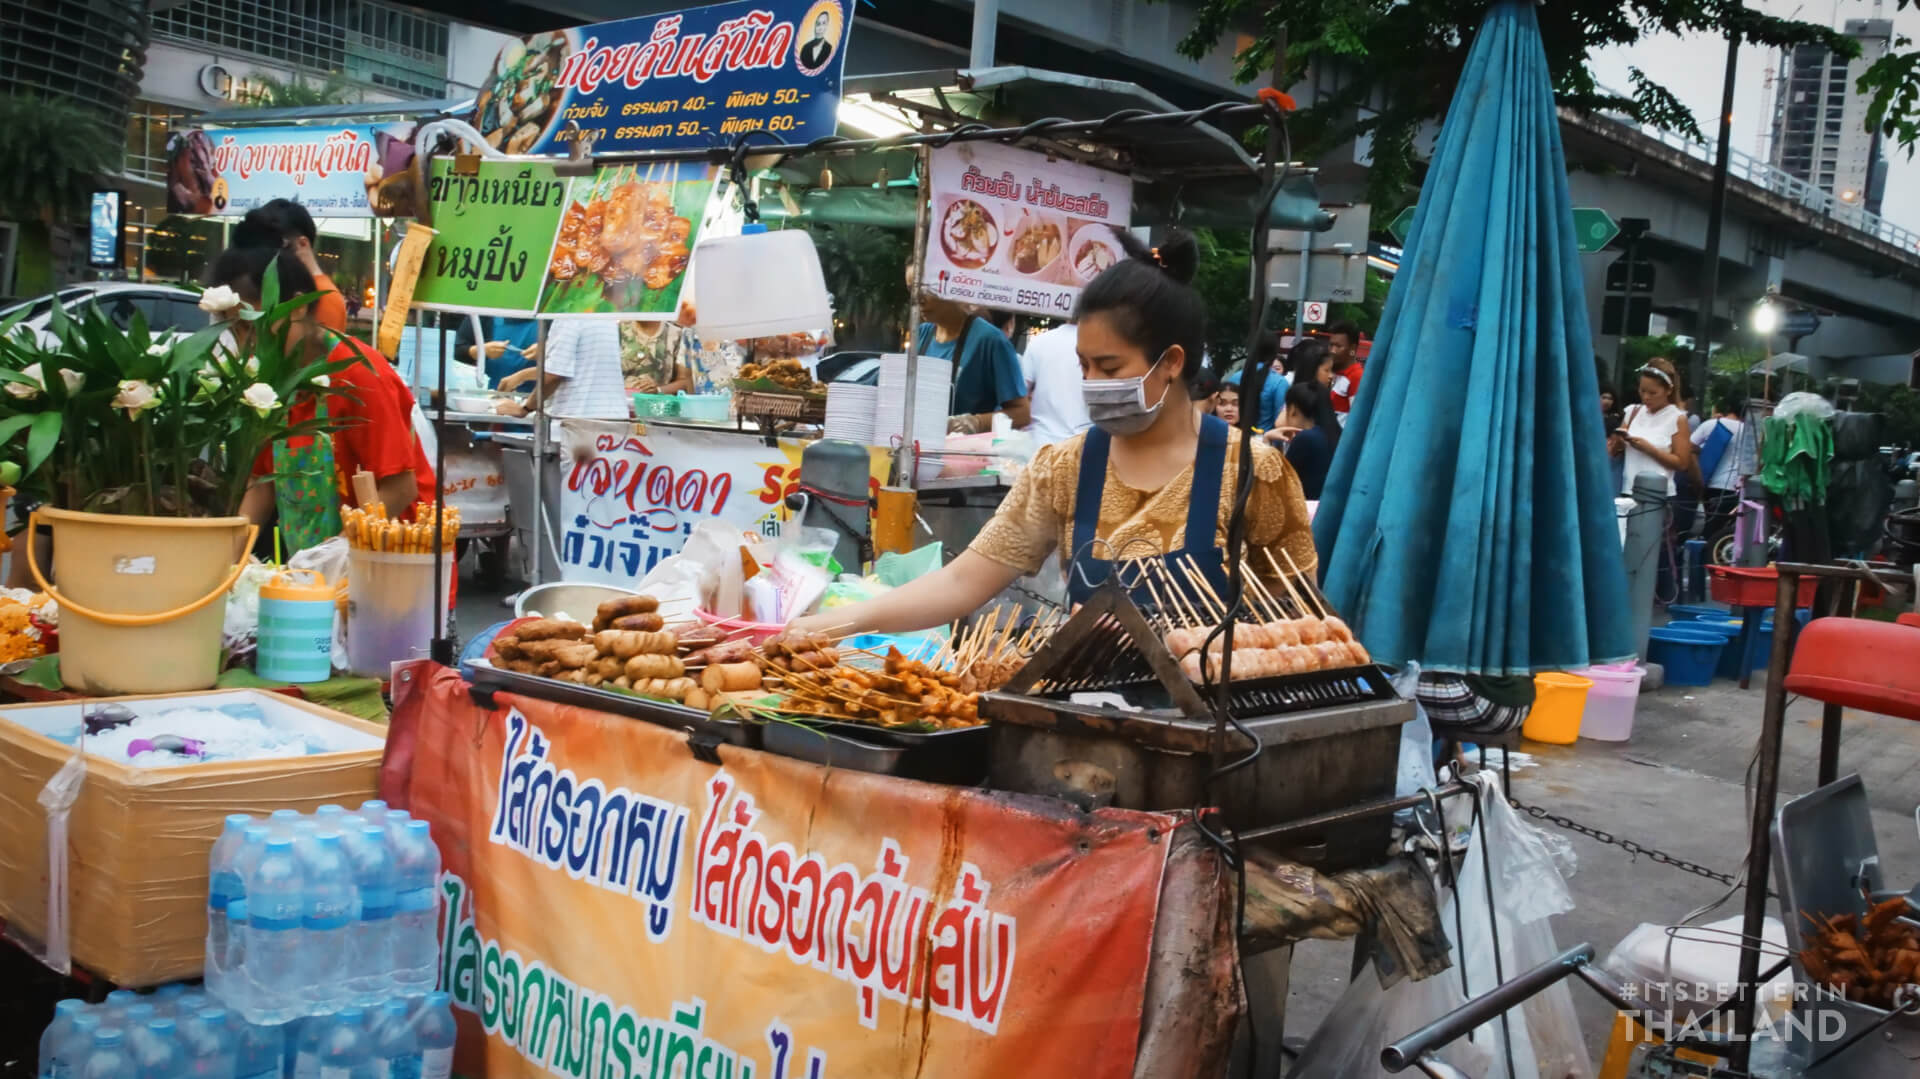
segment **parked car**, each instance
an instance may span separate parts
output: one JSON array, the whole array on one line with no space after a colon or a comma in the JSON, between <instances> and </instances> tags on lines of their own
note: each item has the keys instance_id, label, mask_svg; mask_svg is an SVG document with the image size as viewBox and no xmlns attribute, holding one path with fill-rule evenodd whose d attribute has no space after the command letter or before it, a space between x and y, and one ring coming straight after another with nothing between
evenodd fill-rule
<instances>
[{"instance_id":1,"label":"parked car","mask_svg":"<svg viewBox=\"0 0 1920 1079\"><path fill-rule=\"evenodd\" d=\"M208 326L209 316L198 307L198 293L172 286L115 282L93 282L69 287L58 292L15 304L0 311L0 324L24 312L18 325L45 337L53 306L57 302L71 314L89 303L97 304L105 315L122 329L128 328L136 311L142 315L151 333L191 333Z\"/></svg>"}]
</instances>

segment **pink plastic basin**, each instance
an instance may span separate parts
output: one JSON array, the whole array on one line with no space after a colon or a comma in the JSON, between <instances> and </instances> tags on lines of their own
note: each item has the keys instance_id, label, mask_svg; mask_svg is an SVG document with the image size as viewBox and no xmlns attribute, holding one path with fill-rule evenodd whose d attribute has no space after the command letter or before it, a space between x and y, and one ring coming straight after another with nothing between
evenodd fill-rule
<instances>
[{"instance_id":1,"label":"pink plastic basin","mask_svg":"<svg viewBox=\"0 0 1920 1079\"><path fill-rule=\"evenodd\" d=\"M1603 741L1622 742L1630 740L1644 668L1630 663L1592 668L1578 673L1594 682L1588 694L1585 716L1580 731L1580 737Z\"/></svg>"}]
</instances>

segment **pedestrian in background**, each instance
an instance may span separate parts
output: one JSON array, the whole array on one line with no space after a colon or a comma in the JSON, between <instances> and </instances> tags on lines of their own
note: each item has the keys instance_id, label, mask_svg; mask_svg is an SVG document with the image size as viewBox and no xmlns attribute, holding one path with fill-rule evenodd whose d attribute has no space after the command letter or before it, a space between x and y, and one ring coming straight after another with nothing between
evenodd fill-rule
<instances>
[{"instance_id":1,"label":"pedestrian in background","mask_svg":"<svg viewBox=\"0 0 1920 1079\"><path fill-rule=\"evenodd\" d=\"M1353 322L1342 320L1329 325L1325 335L1329 351L1332 374L1330 401L1339 426L1344 427L1353 402L1357 397L1365 365L1358 356L1358 348L1361 342L1361 333Z\"/></svg>"}]
</instances>

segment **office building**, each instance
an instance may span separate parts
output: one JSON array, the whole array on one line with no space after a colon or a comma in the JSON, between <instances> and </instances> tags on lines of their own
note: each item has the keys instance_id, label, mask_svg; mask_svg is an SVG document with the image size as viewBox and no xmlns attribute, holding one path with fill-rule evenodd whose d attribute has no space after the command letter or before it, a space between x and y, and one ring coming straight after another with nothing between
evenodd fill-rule
<instances>
[{"instance_id":1,"label":"office building","mask_svg":"<svg viewBox=\"0 0 1920 1079\"><path fill-rule=\"evenodd\" d=\"M1886 180L1878 133L1869 129L1867 121L1868 97L1857 89L1858 79L1892 46L1893 26L1889 19L1856 19L1845 22L1842 32L1860 43L1861 55L1850 60L1821 45L1803 45L1787 51L1777 93L1771 156L1775 166L1833 196L1837 200L1836 217L1865 211L1878 214Z\"/></svg>"}]
</instances>

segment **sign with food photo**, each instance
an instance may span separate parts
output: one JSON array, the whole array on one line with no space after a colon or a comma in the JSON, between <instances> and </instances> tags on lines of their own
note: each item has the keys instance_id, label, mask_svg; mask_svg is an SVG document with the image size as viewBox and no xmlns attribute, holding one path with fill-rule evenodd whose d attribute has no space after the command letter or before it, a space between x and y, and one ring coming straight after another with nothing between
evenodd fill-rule
<instances>
[{"instance_id":1,"label":"sign with food photo","mask_svg":"<svg viewBox=\"0 0 1920 1079\"><path fill-rule=\"evenodd\" d=\"M706 165L605 166L589 177L559 178L551 162L483 160L474 175L456 175L448 158L434 160L427 187L436 233L424 257L413 304L421 308L518 316L590 315L626 319L675 319L688 278L693 243L714 228L726 229L722 200L713 199L717 178Z\"/></svg>"},{"instance_id":2,"label":"sign with food photo","mask_svg":"<svg viewBox=\"0 0 1920 1079\"><path fill-rule=\"evenodd\" d=\"M929 289L942 296L975 305L1069 318L1083 286L1124 255L1111 229L1130 223L1132 186L1130 177L1016 148L986 143L964 143L934 149L932 157L933 234L926 246L925 280Z\"/></svg>"},{"instance_id":3,"label":"sign with food photo","mask_svg":"<svg viewBox=\"0 0 1920 1079\"><path fill-rule=\"evenodd\" d=\"M167 180L169 213L239 217L275 198L292 198L316 217L413 216L417 209L410 180L414 151L411 142L414 124L178 130L169 141Z\"/></svg>"},{"instance_id":4,"label":"sign with food photo","mask_svg":"<svg viewBox=\"0 0 1920 1079\"><path fill-rule=\"evenodd\" d=\"M541 33L506 43L475 100L471 121L492 146L512 155L566 152L573 122L599 152L645 149L702 148L727 142L746 130L764 130L798 144L834 133L846 47L850 36L852 0L745 0Z\"/></svg>"}]
</instances>

